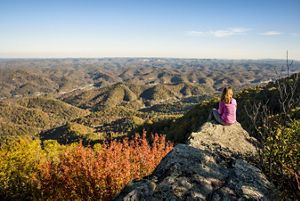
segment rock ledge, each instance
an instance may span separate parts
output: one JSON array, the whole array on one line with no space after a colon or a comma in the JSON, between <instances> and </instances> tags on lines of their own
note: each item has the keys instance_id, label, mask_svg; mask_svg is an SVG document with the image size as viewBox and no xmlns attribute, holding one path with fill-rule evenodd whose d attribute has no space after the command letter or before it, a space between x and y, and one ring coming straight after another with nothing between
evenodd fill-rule
<instances>
[{"instance_id":1,"label":"rock ledge","mask_svg":"<svg viewBox=\"0 0 300 201\"><path fill-rule=\"evenodd\" d=\"M120 194L115 200L131 201L148 200L225 200L273 200L272 196L274 187L266 178L259 169L249 163L246 158L253 157L256 153L255 143L257 143L255 139L250 137L248 133L243 129L239 123L229 126L224 126L208 122L203 125L198 132L192 133L187 144L177 144L174 148L161 162L153 173L149 176L139 181L135 181L126 186Z\"/></svg>"}]
</instances>

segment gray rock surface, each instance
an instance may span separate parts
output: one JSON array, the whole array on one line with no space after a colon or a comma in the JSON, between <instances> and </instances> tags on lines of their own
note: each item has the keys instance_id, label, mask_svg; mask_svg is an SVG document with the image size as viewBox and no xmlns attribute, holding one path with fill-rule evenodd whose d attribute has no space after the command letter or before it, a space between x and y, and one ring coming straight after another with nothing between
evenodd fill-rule
<instances>
[{"instance_id":1,"label":"gray rock surface","mask_svg":"<svg viewBox=\"0 0 300 201\"><path fill-rule=\"evenodd\" d=\"M247 161L256 154L255 144L257 143L255 139L250 137L248 133L243 129L239 123L229 126L224 126L208 122L203 125L198 132L192 133L187 144L177 144L174 148L161 162L153 173L149 176L139 181L135 181L126 186L120 194L115 200L129 201L150 200L211 200L215 201L222 200L273 200L273 187L260 170Z\"/></svg>"}]
</instances>

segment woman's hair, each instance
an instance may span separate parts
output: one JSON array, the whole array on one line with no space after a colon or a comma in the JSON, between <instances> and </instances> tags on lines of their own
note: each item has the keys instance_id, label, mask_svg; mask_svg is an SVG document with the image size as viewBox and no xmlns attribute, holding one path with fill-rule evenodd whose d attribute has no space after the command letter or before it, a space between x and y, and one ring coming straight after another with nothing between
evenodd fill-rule
<instances>
[{"instance_id":1,"label":"woman's hair","mask_svg":"<svg viewBox=\"0 0 300 201\"><path fill-rule=\"evenodd\" d=\"M223 90L221 97L221 101L222 101L227 104L229 104L231 101L233 95L233 91L231 87L225 87Z\"/></svg>"}]
</instances>

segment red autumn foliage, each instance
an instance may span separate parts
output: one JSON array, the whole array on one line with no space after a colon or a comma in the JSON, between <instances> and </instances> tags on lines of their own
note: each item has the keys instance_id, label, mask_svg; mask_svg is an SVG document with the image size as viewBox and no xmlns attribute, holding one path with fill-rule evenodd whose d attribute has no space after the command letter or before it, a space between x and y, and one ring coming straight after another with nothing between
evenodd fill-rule
<instances>
[{"instance_id":1,"label":"red autumn foliage","mask_svg":"<svg viewBox=\"0 0 300 201\"><path fill-rule=\"evenodd\" d=\"M127 138L119 142L114 140L109 143L102 145L101 149L95 150L79 145L74 149L68 150L61 154L59 162L51 162L50 160L42 164L39 177L41 192L41 197L45 199L56 200L110 200L119 193L124 186L133 179L139 179L151 173L159 163L164 156L172 149L173 145L167 142L164 136L153 135L151 146L147 141L145 131L142 136L136 135L131 141Z\"/></svg>"}]
</instances>

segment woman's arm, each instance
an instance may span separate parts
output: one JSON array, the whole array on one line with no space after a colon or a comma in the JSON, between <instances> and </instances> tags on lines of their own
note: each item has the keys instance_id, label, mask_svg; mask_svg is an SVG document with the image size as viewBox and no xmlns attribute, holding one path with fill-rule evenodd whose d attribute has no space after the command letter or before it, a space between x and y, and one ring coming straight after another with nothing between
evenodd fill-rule
<instances>
[{"instance_id":1,"label":"woman's arm","mask_svg":"<svg viewBox=\"0 0 300 201\"><path fill-rule=\"evenodd\" d=\"M218 112L221 116L222 115L224 110L224 106L221 101L220 103L219 101L219 105Z\"/></svg>"},{"instance_id":2,"label":"woman's arm","mask_svg":"<svg viewBox=\"0 0 300 201\"><path fill-rule=\"evenodd\" d=\"M236 109L237 107L237 102L233 97L231 104L235 105Z\"/></svg>"}]
</instances>

